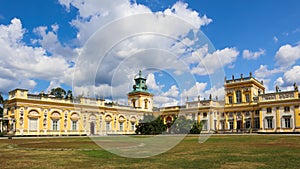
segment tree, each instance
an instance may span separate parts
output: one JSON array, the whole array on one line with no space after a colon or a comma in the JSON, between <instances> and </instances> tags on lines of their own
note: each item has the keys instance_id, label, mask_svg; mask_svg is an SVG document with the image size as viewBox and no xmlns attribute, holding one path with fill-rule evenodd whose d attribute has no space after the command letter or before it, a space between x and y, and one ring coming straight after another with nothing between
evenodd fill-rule
<instances>
[{"instance_id":1,"label":"tree","mask_svg":"<svg viewBox=\"0 0 300 169\"><path fill-rule=\"evenodd\" d=\"M191 130L190 129L190 134L200 134L202 130L202 123L200 123L194 122L194 123Z\"/></svg>"},{"instance_id":2,"label":"tree","mask_svg":"<svg viewBox=\"0 0 300 169\"><path fill-rule=\"evenodd\" d=\"M50 94L56 96L54 97L62 98L66 95L66 91L63 89L59 87L55 88L51 89L51 90Z\"/></svg>"},{"instance_id":3,"label":"tree","mask_svg":"<svg viewBox=\"0 0 300 169\"><path fill-rule=\"evenodd\" d=\"M171 133L178 134L185 134L189 133L193 125L194 121L189 119L187 119L183 116L179 116L179 117L174 119L173 122L173 123L171 127Z\"/></svg>"},{"instance_id":4,"label":"tree","mask_svg":"<svg viewBox=\"0 0 300 169\"><path fill-rule=\"evenodd\" d=\"M161 134L166 131L167 127L164 123L162 118L161 116L156 118L152 115L145 115L143 120L140 120L139 124L136 127L136 131L134 131L138 134L147 135L152 135Z\"/></svg>"},{"instance_id":5,"label":"tree","mask_svg":"<svg viewBox=\"0 0 300 169\"><path fill-rule=\"evenodd\" d=\"M200 124L192 120L188 119L185 118L187 117L181 116L177 118L174 118L173 122L170 129L171 133L178 134L200 134L200 133L202 129L202 125L200 122Z\"/></svg>"},{"instance_id":6,"label":"tree","mask_svg":"<svg viewBox=\"0 0 300 169\"><path fill-rule=\"evenodd\" d=\"M73 99L73 95L71 90L68 90L66 96L65 94L65 99Z\"/></svg>"}]
</instances>

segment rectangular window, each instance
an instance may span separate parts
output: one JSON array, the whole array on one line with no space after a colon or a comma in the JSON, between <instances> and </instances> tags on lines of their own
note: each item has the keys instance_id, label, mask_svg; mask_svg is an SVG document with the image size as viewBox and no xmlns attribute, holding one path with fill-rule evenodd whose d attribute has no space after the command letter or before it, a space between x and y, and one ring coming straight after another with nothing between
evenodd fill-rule
<instances>
[{"instance_id":1,"label":"rectangular window","mask_svg":"<svg viewBox=\"0 0 300 169\"><path fill-rule=\"evenodd\" d=\"M232 98L232 96L228 96L229 105L230 104L232 104L233 103Z\"/></svg>"},{"instance_id":2,"label":"rectangular window","mask_svg":"<svg viewBox=\"0 0 300 169\"><path fill-rule=\"evenodd\" d=\"M207 130L207 120L202 120L203 128L203 130Z\"/></svg>"},{"instance_id":3,"label":"rectangular window","mask_svg":"<svg viewBox=\"0 0 300 169\"><path fill-rule=\"evenodd\" d=\"M106 131L110 131L110 122L106 122Z\"/></svg>"},{"instance_id":4,"label":"rectangular window","mask_svg":"<svg viewBox=\"0 0 300 169\"><path fill-rule=\"evenodd\" d=\"M272 108L267 108L267 113L272 113Z\"/></svg>"},{"instance_id":5,"label":"rectangular window","mask_svg":"<svg viewBox=\"0 0 300 169\"><path fill-rule=\"evenodd\" d=\"M55 131L58 130L58 121L56 119L54 122L53 120L52 129L53 130Z\"/></svg>"},{"instance_id":6,"label":"rectangular window","mask_svg":"<svg viewBox=\"0 0 300 169\"><path fill-rule=\"evenodd\" d=\"M259 118L254 118L254 128L259 129L260 127L260 122Z\"/></svg>"},{"instance_id":7,"label":"rectangular window","mask_svg":"<svg viewBox=\"0 0 300 169\"><path fill-rule=\"evenodd\" d=\"M224 117L225 115L225 113L222 113L221 116Z\"/></svg>"},{"instance_id":8,"label":"rectangular window","mask_svg":"<svg viewBox=\"0 0 300 169\"><path fill-rule=\"evenodd\" d=\"M230 121L229 124L229 129L232 130L233 128L233 121Z\"/></svg>"},{"instance_id":9,"label":"rectangular window","mask_svg":"<svg viewBox=\"0 0 300 169\"><path fill-rule=\"evenodd\" d=\"M267 118L267 128L271 129L272 127L273 129L273 119L271 118Z\"/></svg>"},{"instance_id":10,"label":"rectangular window","mask_svg":"<svg viewBox=\"0 0 300 169\"><path fill-rule=\"evenodd\" d=\"M135 129L135 123L133 121L131 124L131 130L134 131Z\"/></svg>"},{"instance_id":11,"label":"rectangular window","mask_svg":"<svg viewBox=\"0 0 300 169\"><path fill-rule=\"evenodd\" d=\"M248 110L245 114L246 116L250 116L250 112Z\"/></svg>"},{"instance_id":12,"label":"rectangular window","mask_svg":"<svg viewBox=\"0 0 300 169\"><path fill-rule=\"evenodd\" d=\"M246 94L245 96L246 98L246 102L250 102L250 94Z\"/></svg>"},{"instance_id":13,"label":"rectangular window","mask_svg":"<svg viewBox=\"0 0 300 169\"><path fill-rule=\"evenodd\" d=\"M195 113L192 113L192 120L195 121L196 119Z\"/></svg>"},{"instance_id":14,"label":"rectangular window","mask_svg":"<svg viewBox=\"0 0 300 169\"><path fill-rule=\"evenodd\" d=\"M285 106L284 108L284 112L290 112L290 107L289 106Z\"/></svg>"},{"instance_id":15,"label":"rectangular window","mask_svg":"<svg viewBox=\"0 0 300 169\"><path fill-rule=\"evenodd\" d=\"M224 130L225 128L225 122L223 121L221 121L221 129Z\"/></svg>"},{"instance_id":16,"label":"rectangular window","mask_svg":"<svg viewBox=\"0 0 300 169\"><path fill-rule=\"evenodd\" d=\"M259 110L255 110L255 115L258 116L260 112Z\"/></svg>"},{"instance_id":17,"label":"rectangular window","mask_svg":"<svg viewBox=\"0 0 300 169\"><path fill-rule=\"evenodd\" d=\"M145 105L145 109L148 109L148 100L147 99L144 101Z\"/></svg>"},{"instance_id":18,"label":"rectangular window","mask_svg":"<svg viewBox=\"0 0 300 169\"><path fill-rule=\"evenodd\" d=\"M72 129L73 131L77 130L77 121L72 121Z\"/></svg>"},{"instance_id":19,"label":"rectangular window","mask_svg":"<svg viewBox=\"0 0 300 169\"><path fill-rule=\"evenodd\" d=\"M123 131L123 122L120 122L119 125L119 130L122 131Z\"/></svg>"},{"instance_id":20,"label":"rectangular window","mask_svg":"<svg viewBox=\"0 0 300 169\"><path fill-rule=\"evenodd\" d=\"M214 120L214 130L217 130L217 120Z\"/></svg>"},{"instance_id":21,"label":"rectangular window","mask_svg":"<svg viewBox=\"0 0 300 169\"><path fill-rule=\"evenodd\" d=\"M251 128L251 120L246 120L245 127L247 129Z\"/></svg>"},{"instance_id":22,"label":"rectangular window","mask_svg":"<svg viewBox=\"0 0 300 169\"><path fill-rule=\"evenodd\" d=\"M291 119L289 118L284 118L285 126L285 128L291 128Z\"/></svg>"},{"instance_id":23,"label":"rectangular window","mask_svg":"<svg viewBox=\"0 0 300 169\"><path fill-rule=\"evenodd\" d=\"M236 92L236 103L241 103L242 101L241 92L242 91L238 90Z\"/></svg>"},{"instance_id":24,"label":"rectangular window","mask_svg":"<svg viewBox=\"0 0 300 169\"><path fill-rule=\"evenodd\" d=\"M206 118L207 117L207 113L203 113L203 117Z\"/></svg>"},{"instance_id":25,"label":"rectangular window","mask_svg":"<svg viewBox=\"0 0 300 169\"><path fill-rule=\"evenodd\" d=\"M38 120L39 119L29 119L29 130L37 130L37 126L38 122L37 124Z\"/></svg>"}]
</instances>

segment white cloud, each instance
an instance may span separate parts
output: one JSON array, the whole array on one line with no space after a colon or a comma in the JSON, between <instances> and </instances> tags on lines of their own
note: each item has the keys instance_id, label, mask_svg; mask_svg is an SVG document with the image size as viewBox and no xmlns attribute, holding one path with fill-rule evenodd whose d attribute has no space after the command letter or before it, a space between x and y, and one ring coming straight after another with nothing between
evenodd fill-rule
<instances>
[{"instance_id":1,"label":"white cloud","mask_svg":"<svg viewBox=\"0 0 300 169\"><path fill-rule=\"evenodd\" d=\"M184 99L188 97L197 97L203 93L206 88L207 84L208 83L202 83L196 82L196 84L189 89L187 91L185 88L181 94L182 99Z\"/></svg>"},{"instance_id":2,"label":"white cloud","mask_svg":"<svg viewBox=\"0 0 300 169\"><path fill-rule=\"evenodd\" d=\"M151 74L148 74L146 83L149 89L156 90L161 90L163 86L162 85L158 85L155 79L155 78L154 74L150 73Z\"/></svg>"},{"instance_id":3,"label":"white cloud","mask_svg":"<svg viewBox=\"0 0 300 169\"><path fill-rule=\"evenodd\" d=\"M187 97L189 101L194 100L194 101L198 100L199 95L201 100L207 99L205 100L208 100L210 96L210 94L213 98L211 99L215 100L217 96L218 100L224 100L224 96L225 92L224 93L224 88L223 86L219 87L213 86L213 87L209 89L205 89L207 88L207 83L204 83L196 82L196 84L189 89L185 90L181 93L182 104L184 104L186 100Z\"/></svg>"},{"instance_id":4,"label":"white cloud","mask_svg":"<svg viewBox=\"0 0 300 169\"><path fill-rule=\"evenodd\" d=\"M291 44L287 44L285 45L280 47L278 51L276 53L275 57L277 65L281 66L282 67L286 67L294 65L299 58L300 60L300 45L294 46L289 45Z\"/></svg>"},{"instance_id":5,"label":"white cloud","mask_svg":"<svg viewBox=\"0 0 300 169\"><path fill-rule=\"evenodd\" d=\"M285 81L287 80L281 77L279 77L275 80L273 88L274 88L274 90L271 92L275 92L275 88L277 85L281 91L289 91L294 90L294 86L292 85L294 82L293 83Z\"/></svg>"},{"instance_id":6,"label":"white cloud","mask_svg":"<svg viewBox=\"0 0 300 169\"><path fill-rule=\"evenodd\" d=\"M201 26L206 25L212 22L212 19L208 18L205 14L203 17L199 17L199 13L195 11L192 11L188 9L188 5L189 4L178 1L176 4L175 3L171 9L166 9L164 12L164 14L168 15L175 16L179 17L193 25L195 28L199 29Z\"/></svg>"},{"instance_id":7,"label":"white cloud","mask_svg":"<svg viewBox=\"0 0 300 169\"><path fill-rule=\"evenodd\" d=\"M57 80L51 80L48 87L47 88L44 92L48 92L46 93L51 92L51 89L59 87L61 87L60 81L59 83Z\"/></svg>"},{"instance_id":8,"label":"white cloud","mask_svg":"<svg viewBox=\"0 0 300 169\"><path fill-rule=\"evenodd\" d=\"M48 52L55 56L59 56L69 60L75 60L78 53L77 54L76 49L77 48L73 49L67 46L62 45L59 41L57 36L57 32L59 28L60 27L56 24L52 25L51 26L52 30L48 30L48 28L44 26L41 26L34 29L34 31L36 34L40 36L40 38L38 39L34 39L34 42L40 44L42 48L43 48Z\"/></svg>"},{"instance_id":9,"label":"white cloud","mask_svg":"<svg viewBox=\"0 0 300 169\"><path fill-rule=\"evenodd\" d=\"M14 18L9 25L0 25L0 65L1 69L0 76L5 83L0 85L0 90L7 91L17 87L31 89L35 87L36 83L33 79L38 79L49 80L60 79L64 76L64 72L68 69L68 64L64 58L55 56L47 56L46 50L41 47L33 47L29 46L22 42L24 33L27 31L22 28L22 22L18 19Z\"/></svg>"},{"instance_id":10,"label":"white cloud","mask_svg":"<svg viewBox=\"0 0 300 169\"><path fill-rule=\"evenodd\" d=\"M292 67L292 68L284 73L284 77L286 85L291 85L295 82L299 84L300 84L300 66L299 65Z\"/></svg>"},{"instance_id":11,"label":"white cloud","mask_svg":"<svg viewBox=\"0 0 300 169\"><path fill-rule=\"evenodd\" d=\"M78 9L78 14L71 24L78 30L77 37L74 41L80 46L76 49L61 43L58 38L59 24L54 24L48 27L40 26L33 30L39 38L31 39L34 47L23 43L23 37L27 30L23 28L20 19L13 19L9 25L0 25L0 71L0 90L21 87L31 89L37 85L34 79L41 79L51 82L46 90L65 84L71 85L74 70L76 79L74 89L74 93L89 95L103 95L111 99L124 102L127 92L131 90L133 74L140 69L150 68L172 72L176 75L181 75L188 70L190 64L199 64L199 54L205 66L209 66L210 73L215 71L213 66L220 68L221 64L213 63L218 54L223 65L229 65L235 60L238 53L235 49L227 48L209 55L207 46L201 47L185 62L179 56L185 53L187 48L196 44L198 37L190 38L187 34L192 32L196 35L200 28L211 23L212 19L189 8L186 3L178 2L166 10L158 12L153 12L146 6L134 3L128 0L108 0L96 1L74 0L58 0L69 11L71 5ZM148 77L148 87L158 91L157 102L161 105L177 105L180 94L177 86L173 85L165 92L161 91L164 86L156 82L154 74L150 73ZM84 45L91 36L96 34L95 32L105 30L103 38L91 48L93 52L84 50ZM85 58L90 62L76 63L76 71L69 62L75 61L77 54L94 57L91 61ZM102 54L107 55L103 60L99 60ZM107 28L115 23L119 23L108 29ZM202 83L197 83L201 88ZM148 14L143 16L138 14ZM213 57L214 61L210 61Z\"/></svg>"},{"instance_id":12,"label":"white cloud","mask_svg":"<svg viewBox=\"0 0 300 169\"><path fill-rule=\"evenodd\" d=\"M275 80L274 85L282 86L284 83L284 81L282 77L279 77Z\"/></svg>"},{"instance_id":13,"label":"white cloud","mask_svg":"<svg viewBox=\"0 0 300 169\"><path fill-rule=\"evenodd\" d=\"M168 97L177 98L179 95L179 90L176 85L172 85L169 90L164 93L163 92L163 96Z\"/></svg>"},{"instance_id":14,"label":"white cloud","mask_svg":"<svg viewBox=\"0 0 300 169\"><path fill-rule=\"evenodd\" d=\"M252 52L248 50L244 50L243 53L243 58L248 60L252 60L250 59L254 60L258 59L260 56L265 55L265 50L263 49L258 49L260 50L256 52Z\"/></svg>"},{"instance_id":15,"label":"white cloud","mask_svg":"<svg viewBox=\"0 0 300 169\"><path fill-rule=\"evenodd\" d=\"M254 73L255 77L260 81L263 81L264 87L265 85L265 90L268 92L272 92L274 91L269 85L271 81L271 79L274 75L284 72L285 69L281 68L268 69L268 65L260 65L259 69L257 69ZM280 83L280 79L278 79L277 83Z\"/></svg>"},{"instance_id":16,"label":"white cloud","mask_svg":"<svg viewBox=\"0 0 300 169\"><path fill-rule=\"evenodd\" d=\"M279 39L275 36L273 38L274 43L277 43Z\"/></svg>"},{"instance_id":17,"label":"white cloud","mask_svg":"<svg viewBox=\"0 0 300 169\"><path fill-rule=\"evenodd\" d=\"M100 2L96 1L85 1L69 0L61 0L60 3L68 9L71 5L78 9L79 13L78 17L72 21L72 25L78 29L77 39L80 44L89 43L92 45L83 50L76 65L75 76L76 78L74 82L75 86L83 90L83 88L95 85L97 89L104 86L106 91L117 91L121 94L128 92L128 84L132 82L132 78L130 75L135 74L139 69L143 70L148 68L157 71L168 71L175 76L179 76L185 73L189 70L189 64L197 64L198 62L192 59L187 63L179 57L186 52L187 47L193 46L199 40L197 36L187 37L190 32L196 35L200 28L213 21L206 16L202 16L197 12L189 9L186 3L178 2L168 9L154 13L148 7L135 3L131 3L127 0L121 0L111 1L105 0ZM178 103L175 97L179 95L179 91L176 86L172 86L165 92L161 91L163 86L156 82L154 74L150 73L148 76L147 84L150 89L157 91L156 100L159 104L167 104L166 100L171 103Z\"/></svg>"},{"instance_id":18,"label":"white cloud","mask_svg":"<svg viewBox=\"0 0 300 169\"><path fill-rule=\"evenodd\" d=\"M234 48L224 48L226 49L218 50L216 51L211 54L207 54L204 58L201 58L201 61L196 67L192 68L191 72L195 74L202 75L212 74L216 72L217 70L222 68L225 66L230 66L236 59L239 54L239 52Z\"/></svg>"},{"instance_id":19,"label":"white cloud","mask_svg":"<svg viewBox=\"0 0 300 169\"><path fill-rule=\"evenodd\" d=\"M204 45L196 50L197 51L192 52L192 54L185 58L184 59L185 62L189 64L195 64L201 62L201 58L202 60L208 53L208 44L206 44Z\"/></svg>"},{"instance_id":20,"label":"white cloud","mask_svg":"<svg viewBox=\"0 0 300 169\"><path fill-rule=\"evenodd\" d=\"M154 99L154 106L157 107L164 107L175 106L179 105L179 101L177 99L164 96L160 95L156 96L155 94Z\"/></svg>"},{"instance_id":21,"label":"white cloud","mask_svg":"<svg viewBox=\"0 0 300 169\"><path fill-rule=\"evenodd\" d=\"M266 78L270 78L272 75L282 72L282 69L277 68L269 70L267 65L260 65L259 69L257 69L254 73L254 74L256 77L257 78L260 80L264 80Z\"/></svg>"}]
</instances>

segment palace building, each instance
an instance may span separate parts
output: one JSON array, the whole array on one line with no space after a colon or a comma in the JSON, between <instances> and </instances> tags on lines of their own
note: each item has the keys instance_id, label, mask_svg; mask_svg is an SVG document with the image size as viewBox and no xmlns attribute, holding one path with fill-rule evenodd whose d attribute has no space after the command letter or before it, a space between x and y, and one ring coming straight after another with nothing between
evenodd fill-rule
<instances>
[{"instance_id":1,"label":"palace building","mask_svg":"<svg viewBox=\"0 0 300 169\"><path fill-rule=\"evenodd\" d=\"M153 105L153 95L149 92L146 84L146 80L140 71L138 77L135 78L135 84L132 91L128 93L128 106L109 104L105 103L104 99L95 99L83 97L72 99L68 99L58 98L52 95L43 93L37 94L30 94L26 89L16 89L9 92L9 97L4 106L3 120L0 127L8 132L17 136L36 135L96 135L119 134L131 134L135 133L135 127L145 114L153 114L157 116L162 116L166 124L171 123L175 117L182 116L203 124L202 131L209 133L242 132L277 133L289 133L300 132L300 99L297 85L294 83L294 90L290 91L281 91L277 88L275 93L265 93L265 89L264 84L253 77L251 73L249 77L233 78L229 80L225 78L224 84L225 96L224 100L213 99L211 95L208 100L187 101L185 105L159 108L154 110Z\"/></svg>"}]
</instances>

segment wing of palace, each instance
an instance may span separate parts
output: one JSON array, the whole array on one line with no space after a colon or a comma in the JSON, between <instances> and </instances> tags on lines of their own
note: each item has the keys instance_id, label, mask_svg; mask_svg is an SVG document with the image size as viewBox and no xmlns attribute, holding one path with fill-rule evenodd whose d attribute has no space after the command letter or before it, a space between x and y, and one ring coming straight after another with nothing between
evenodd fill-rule
<instances>
[{"instance_id":1,"label":"wing of palace","mask_svg":"<svg viewBox=\"0 0 300 169\"><path fill-rule=\"evenodd\" d=\"M175 117L182 116L203 124L202 132L217 133L237 132L288 133L300 132L300 101L297 84L294 84L293 90L289 91L281 91L276 86L276 91L272 93L265 93L265 88L263 82L259 81L253 77L251 73L247 78L242 75L238 78L225 79L224 84L225 95L223 99L219 99L211 96L206 100L186 101L185 105L159 108L153 108L153 95L148 90L146 83L146 78L142 77L141 70L135 80L132 91L127 94L128 98L128 106L112 104L107 104L104 99L97 99L82 97L74 99L68 99L58 98L51 95L42 93L38 94L30 94L26 89L17 89L10 91L8 99L4 105L4 111L0 125L0 129L7 131L15 135L96 135L119 134L134 134L136 126L145 114L152 114L163 117L165 123L170 123Z\"/></svg>"}]
</instances>

